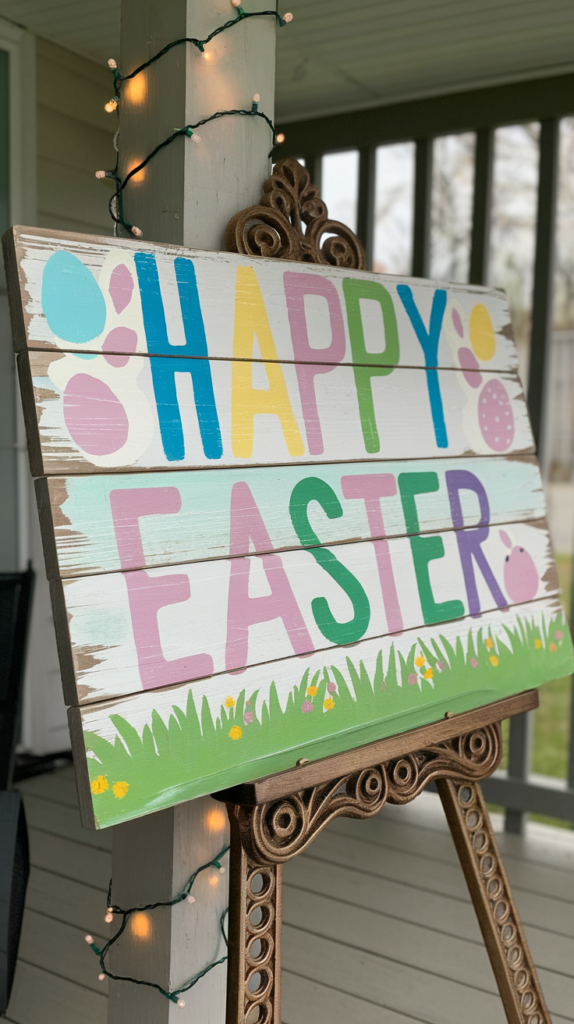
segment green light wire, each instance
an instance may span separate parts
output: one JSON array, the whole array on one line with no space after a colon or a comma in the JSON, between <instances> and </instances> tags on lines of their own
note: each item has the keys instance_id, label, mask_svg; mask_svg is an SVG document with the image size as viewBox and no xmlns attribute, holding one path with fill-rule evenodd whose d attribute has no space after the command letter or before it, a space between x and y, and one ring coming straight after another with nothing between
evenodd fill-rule
<instances>
[{"instance_id":1,"label":"green light wire","mask_svg":"<svg viewBox=\"0 0 574 1024\"><path fill-rule=\"evenodd\" d=\"M171 991L166 990L158 984L126 976L120 976L113 974L106 968L105 959L110 948L122 935L132 914L154 910L161 907L169 907L177 905L188 897L195 881L199 874L211 867L221 868L221 859L229 851L230 847L226 845L214 859L196 869L180 893L170 901L160 902L135 907L125 910L118 906L111 903L112 882L110 881L107 906L111 909L114 914L122 915L122 922L116 934L100 949L95 942L89 942L90 947L99 958L102 973L112 980L125 981L135 984L154 988L170 1001L177 1003L181 994L189 990L202 978L214 968L227 960L227 954L219 959L211 962L179 989ZM224 928L224 920L228 912L227 907L220 916L220 930L227 947L228 941Z\"/></svg>"},{"instance_id":2,"label":"green light wire","mask_svg":"<svg viewBox=\"0 0 574 1024\"><path fill-rule=\"evenodd\" d=\"M119 150L115 140L118 134L113 138L117 153L116 163L113 170L104 171L105 177L113 179L116 185L115 191L109 202L109 211L114 224L114 231L117 232L117 226L121 225L129 233L141 236L141 231L125 218L122 194L132 178L145 167L161 151L182 135L191 137L195 129L224 116L255 116L264 119L272 131L272 145L270 157L276 144L276 132L274 124L268 116L257 108L257 103L253 101L251 109L239 109L219 111L193 125L187 125L183 128L175 130L169 137L155 147L151 153L122 179L119 174ZM272 10L246 13L240 5L237 9L237 16L217 28L205 38L185 37L169 43L148 60L127 75L122 75L117 67L112 68L115 92L114 98L118 107L121 100L121 87L122 83L133 79L175 47L187 43L192 43L201 53L210 41L218 35L245 20L252 17L274 17L281 28L288 24L279 14L277 10Z\"/></svg>"}]
</instances>

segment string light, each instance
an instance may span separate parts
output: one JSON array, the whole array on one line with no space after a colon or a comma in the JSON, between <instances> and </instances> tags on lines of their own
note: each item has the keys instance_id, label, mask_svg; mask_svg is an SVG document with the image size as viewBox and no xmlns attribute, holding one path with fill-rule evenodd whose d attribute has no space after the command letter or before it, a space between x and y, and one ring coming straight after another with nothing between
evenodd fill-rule
<instances>
[{"instance_id":1,"label":"string light","mask_svg":"<svg viewBox=\"0 0 574 1024\"><path fill-rule=\"evenodd\" d=\"M180 893L170 901L153 903L148 905L130 908L126 910L114 905L111 898L112 881L109 885L106 921L116 915L120 915L122 919L121 925L115 935L100 949L91 934L85 935L85 941L99 958L101 971L98 975L98 980L103 981L107 977L117 981L125 981L154 988L180 1008L184 1008L186 1003L181 994L189 990L212 969L227 960L227 954L209 964L177 990L169 991L154 983L130 977L112 974L106 967L105 959L110 948L121 936L130 923L130 932L140 938L148 938L152 931L149 913L157 908L174 906L185 900L193 905L195 898L191 894L191 890L197 878L202 872L215 867L221 874L225 873L225 868L221 863L221 859L230 849L226 845L214 859L198 868L192 875ZM228 942L224 927L225 918L228 912L226 907L220 918L220 931L227 948ZM209 879L210 885L215 878L215 885L219 885L219 876L213 874ZM146 925L145 930L141 926L144 921Z\"/></svg>"},{"instance_id":2,"label":"string light","mask_svg":"<svg viewBox=\"0 0 574 1024\"><path fill-rule=\"evenodd\" d=\"M275 140L277 144L281 144L285 141L285 137L284 133L280 133L276 135Z\"/></svg>"},{"instance_id":3,"label":"string light","mask_svg":"<svg viewBox=\"0 0 574 1024\"><path fill-rule=\"evenodd\" d=\"M140 163L134 167L122 178L119 173L120 156L117 142L119 131L114 135L114 147L118 155L114 169L105 171L99 170L94 173L97 179L110 178L115 181L115 192L109 203L109 209L114 225L114 235L120 225L127 231L138 238L143 237L143 231L128 221L124 214L123 201L125 189L131 180L162 150L180 136L186 136L196 143L202 142L196 131L198 127L225 116L246 116L259 117L265 120L272 132L272 156L273 147L284 140L284 134L276 135L275 126L269 117L257 108L261 97L256 93L253 97L251 109L236 109L219 111L195 124L187 125L183 128L177 129L161 143ZM242 21L252 17L273 17L282 28L293 19L293 14L287 13L284 18L276 11L244 12L240 0L231 0L231 4L237 12L236 16L217 28L204 39L185 37L174 41L168 44L151 58L127 75L121 75L115 59L110 58L107 63L113 74L115 92L114 97L104 106L107 112L119 111L122 83L131 82L141 73L173 48L189 42L197 48L207 61L211 60L213 55L204 48L213 38Z\"/></svg>"}]
</instances>

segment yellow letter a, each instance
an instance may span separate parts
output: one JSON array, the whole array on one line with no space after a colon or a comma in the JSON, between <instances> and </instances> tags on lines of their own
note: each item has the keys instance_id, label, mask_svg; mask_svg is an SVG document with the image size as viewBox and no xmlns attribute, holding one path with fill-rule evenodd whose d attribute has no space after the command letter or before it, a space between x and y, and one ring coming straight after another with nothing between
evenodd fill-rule
<instances>
[{"instance_id":1,"label":"yellow letter a","mask_svg":"<svg viewBox=\"0 0 574 1024\"><path fill-rule=\"evenodd\" d=\"M304 455L305 449L301 434L291 406L287 389L281 366L277 361L277 354L259 284L253 268L240 266L237 270L234 334L234 360L232 366L232 446L234 455L239 458L251 458L253 452L254 416L258 414L275 414L279 419L290 456ZM263 363L269 382L269 390L253 388L252 373L253 338L257 336L262 357L272 361Z\"/></svg>"}]
</instances>

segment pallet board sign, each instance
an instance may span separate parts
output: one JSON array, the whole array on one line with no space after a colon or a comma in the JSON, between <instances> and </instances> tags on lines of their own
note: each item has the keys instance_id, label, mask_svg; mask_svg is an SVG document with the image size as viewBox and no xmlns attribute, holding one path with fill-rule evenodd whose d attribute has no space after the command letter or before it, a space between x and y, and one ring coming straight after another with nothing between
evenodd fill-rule
<instances>
[{"instance_id":1,"label":"pallet board sign","mask_svg":"<svg viewBox=\"0 0 574 1024\"><path fill-rule=\"evenodd\" d=\"M356 746L486 704L574 671L574 658L544 516L545 506L505 296L498 291L130 241L15 227L4 239L14 332L32 472L36 486L84 824L100 828Z\"/></svg>"}]
</instances>

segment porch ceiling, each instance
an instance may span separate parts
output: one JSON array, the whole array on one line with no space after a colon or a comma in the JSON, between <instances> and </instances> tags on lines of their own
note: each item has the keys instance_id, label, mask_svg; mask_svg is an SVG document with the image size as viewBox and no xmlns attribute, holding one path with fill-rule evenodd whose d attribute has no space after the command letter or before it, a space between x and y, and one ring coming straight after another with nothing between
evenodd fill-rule
<instances>
[{"instance_id":1,"label":"porch ceiling","mask_svg":"<svg viewBox=\"0 0 574 1024\"><path fill-rule=\"evenodd\" d=\"M281 10L291 9L296 17L288 28L278 33L276 117L283 122L374 106L418 96L457 91L461 89L574 69L574 6L571 0L452 0L312 0L281 0ZM0 0L0 15L27 27L30 31L100 63L119 51L120 0L13 0ZM246 10L257 10L257 0L245 0Z\"/></svg>"}]
</instances>

